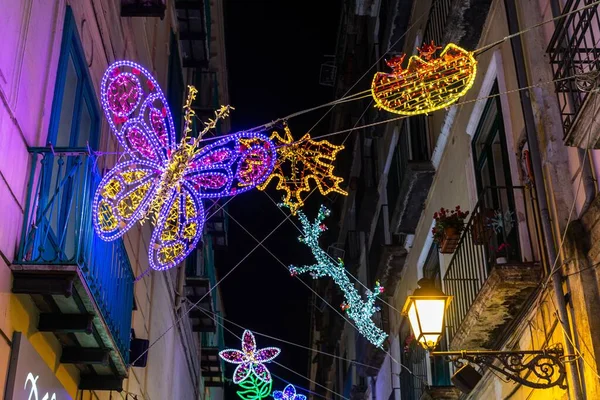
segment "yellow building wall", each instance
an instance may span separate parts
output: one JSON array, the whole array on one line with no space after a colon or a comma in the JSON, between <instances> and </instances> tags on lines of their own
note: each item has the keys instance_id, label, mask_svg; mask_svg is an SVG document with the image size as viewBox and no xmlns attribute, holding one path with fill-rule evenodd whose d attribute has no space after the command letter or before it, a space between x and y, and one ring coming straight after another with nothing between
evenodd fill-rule
<instances>
[{"instance_id":1,"label":"yellow building wall","mask_svg":"<svg viewBox=\"0 0 600 400\"><path fill-rule=\"evenodd\" d=\"M152 70L165 92L167 85L170 33L176 29L173 2L169 2L165 18L120 18L120 2L94 0L45 2L0 0L4 18L0 18L0 37L16 39L3 41L3 54L0 59L0 152L6 156L0 158L0 215L3 222L0 231L0 337L0 398L3 398L10 355L10 344L14 330L23 332L72 397L78 398L79 371L75 366L60 364L61 345L53 334L37 332L39 312L29 295L12 295L12 274L9 263L14 259L20 239L29 170L28 146L45 146L54 92L54 85L61 47L64 19L67 6L71 7L87 61L94 89L99 95L99 83L108 64L116 60L131 59ZM197 371L189 371L185 358L194 357L192 332L186 318L183 327L174 329L162 339L162 343L150 349L147 368L129 368L129 378L124 383L124 389L147 399L163 400L171 397L185 400L195 398L198 382ZM177 270L162 274L149 274L134 285L134 295L138 309L133 313L132 324L138 338L156 340L174 321L174 290ZM150 228L137 226L124 239L135 276L142 274L148 266L147 256ZM102 125L100 142L102 151L114 151L117 143L101 113ZM107 399L112 395L108 392L82 393L84 399ZM100 157L103 168L114 165L116 156Z\"/></svg>"}]
</instances>

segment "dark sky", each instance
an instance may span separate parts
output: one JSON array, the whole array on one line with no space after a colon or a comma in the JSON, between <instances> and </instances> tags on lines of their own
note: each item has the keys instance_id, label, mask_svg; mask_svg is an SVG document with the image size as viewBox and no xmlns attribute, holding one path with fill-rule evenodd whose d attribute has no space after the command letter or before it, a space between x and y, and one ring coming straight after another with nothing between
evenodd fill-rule
<instances>
[{"instance_id":1,"label":"dark sky","mask_svg":"<svg viewBox=\"0 0 600 400\"><path fill-rule=\"evenodd\" d=\"M279 0L275 1L225 0L225 27L230 96L235 110L232 115L233 131L251 128L297 111L330 101L334 98L332 88L319 85L319 71L325 55L334 53L341 6L341 0L332 0L308 2ZM288 271L264 249L259 248L240 264L238 268L224 280L221 286L227 318L247 328L305 345L309 344L309 302L312 293L300 282L290 276ZM254 190L233 199L229 204L229 213L261 241L286 217L262 191ZM286 266L292 264L301 265L311 263L313 259L309 249L297 241L300 232L288 220L264 243ZM217 255L218 274L222 276L233 268L256 245L256 241L234 222L229 222L229 247ZM283 349L277 361L305 376L308 375L308 351L256 335L259 348L275 345ZM297 138L311 128L325 111L321 110L289 121L290 128ZM276 365L268 364L271 372L302 388L308 387L308 381ZM315 215L319 196L315 194L305 210L311 218ZM314 129L313 135L325 133L330 126L327 118ZM226 332L226 346L240 348L239 340ZM230 385L226 394L226 399L236 399L235 386ZM285 385L280 379L274 379L273 390L282 390ZM271 190L269 194L278 201L282 198L281 194ZM241 337L241 329L227 325ZM232 378L233 369L227 369L227 377Z\"/></svg>"}]
</instances>

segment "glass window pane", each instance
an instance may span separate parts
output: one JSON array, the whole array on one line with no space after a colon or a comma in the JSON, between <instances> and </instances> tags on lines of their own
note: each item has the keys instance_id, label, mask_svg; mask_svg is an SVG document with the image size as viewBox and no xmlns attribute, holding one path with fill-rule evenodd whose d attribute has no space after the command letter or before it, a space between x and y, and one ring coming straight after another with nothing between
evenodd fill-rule
<instances>
[{"instance_id":1,"label":"glass window pane","mask_svg":"<svg viewBox=\"0 0 600 400\"><path fill-rule=\"evenodd\" d=\"M79 130L79 134L77 140L77 147L86 147L90 140L90 136L92 124L92 120L90 114L89 106L86 100L82 100ZM93 145L93 143L90 144Z\"/></svg>"},{"instance_id":2,"label":"glass window pane","mask_svg":"<svg viewBox=\"0 0 600 400\"><path fill-rule=\"evenodd\" d=\"M77 91L78 78L72 58L69 58L67 65L66 77L61 108L58 132L57 131L56 147L66 146L64 147L70 146L71 132L75 100Z\"/></svg>"}]
</instances>

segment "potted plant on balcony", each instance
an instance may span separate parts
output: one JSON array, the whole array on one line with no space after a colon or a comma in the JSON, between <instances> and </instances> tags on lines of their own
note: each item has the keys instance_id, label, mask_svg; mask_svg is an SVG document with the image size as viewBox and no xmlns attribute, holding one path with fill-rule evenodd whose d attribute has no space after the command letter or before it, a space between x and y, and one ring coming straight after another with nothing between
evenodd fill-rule
<instances>
[{"instance_id":1,"label":"potted plant on balcony","mask_svg":"<svg viewBox=\"0 0 600 400\"><path fill-rule=\"evenodd\" d=\"M509 255L510 247L509 243L503 242L496 248L492 246L492 249L496 259L495 264L498 265L507 264Z\"/></svg>"},{"instance_id":2,"label":"potted plant on balcony","mask_svg":"<svg viewBox=\"0 0 600 400\"><path fill-rule=\"evenodd\" d=\"M453 253L457 249L461 234L464 228L464 222L469 213L468 211L461 211L460 206L456 206L454 210L449 210L442 207L439 212L434 213L435 224L432 230L434 241L438 246L440 253L447 254Z\"/></svg>"}]
</instances>

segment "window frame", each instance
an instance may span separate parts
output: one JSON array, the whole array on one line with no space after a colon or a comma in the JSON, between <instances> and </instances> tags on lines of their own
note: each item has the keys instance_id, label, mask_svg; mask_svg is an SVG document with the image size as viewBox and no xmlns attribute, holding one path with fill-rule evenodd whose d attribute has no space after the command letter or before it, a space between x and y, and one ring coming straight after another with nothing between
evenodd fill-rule
<instances>
[{"instance_id":1,"label":"window frame","mask_svg":"<svg viewBox=\"0 0 600 400\"><path fill-rule=\"evenodd\" d=\"M484 162L490 160L488 152L496 136L496 134L487 138L484 146L486 150L479 152L476 146L478 140L482 134L488 134L489 131L484 132L482 125L488 115L492 106L496 106L497 114L492 125L492 129L496 130L501 147L502 160L505 183L503 186L512 187L512 176L510 162L508 154L508 146L503 118L501 99L497 95L499 92L499 84L496 78L490 92L490 97L486 103L482 112L476 129L471 141L471 149L473 157L473 165L476 184L478 194L483 192L487 188L483 186L481 171ZM498 186L496 182L491 186ZM492 177L495 182L495 176Z\"/></svg>"},{"instance_id":2,"label":"window frame","mask_svg":"<svg viewBox=\"0 0 600 400\"><path fill-rule=\"evenodd\" d=\"M55 145L58 137L62 109L65 89L68 63L72 59L78 79L74 103L69 143L69 147L77 147L83 104L87 104L90 118L90 133L88 143L90 148L97 149L99 141L101 127L100 112L95 90L94 89L86 60L84 51L71 7L67 5L61 43L61 47L55 83L52 107L47 139L47 143Z\"/></svg>"}]
</instances>

